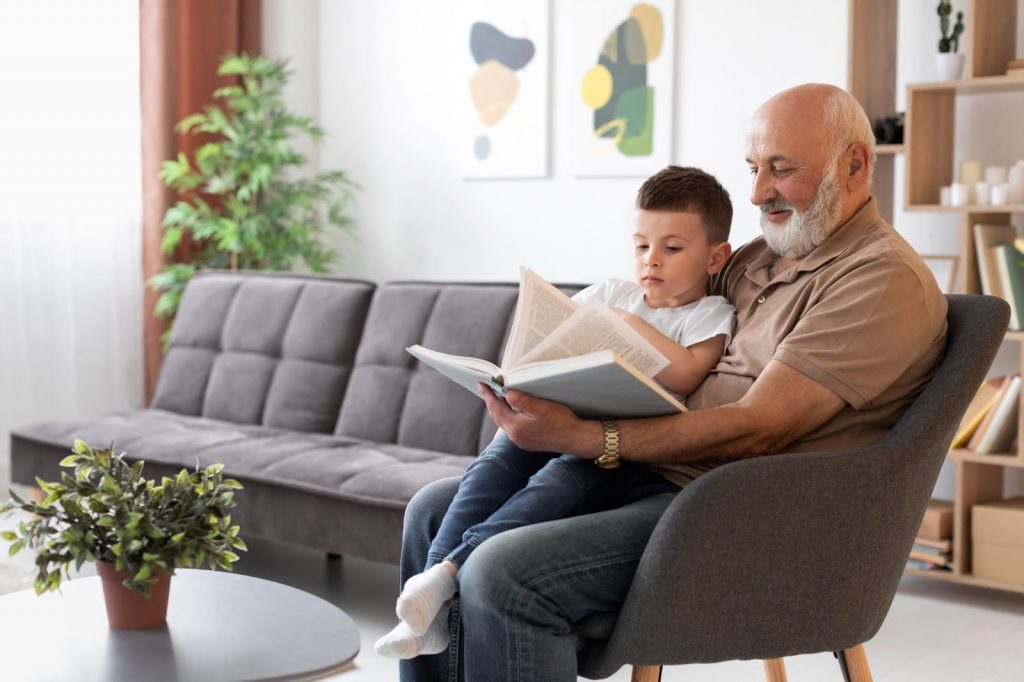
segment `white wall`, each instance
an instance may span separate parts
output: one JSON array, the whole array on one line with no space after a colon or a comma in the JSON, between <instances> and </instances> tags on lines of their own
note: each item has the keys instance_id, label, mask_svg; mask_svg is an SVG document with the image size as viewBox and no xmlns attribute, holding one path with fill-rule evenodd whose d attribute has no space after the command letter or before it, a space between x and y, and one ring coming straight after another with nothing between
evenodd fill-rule
<instances>
[{"instance_id":1,"label":"white wall","mask_svg":"<svg viewBox=\"0 0 1024 682\"><path fill-rule=\"evenodd\" d=\"M551 177L536 180L470 181L462 179L452 140L460 140L453 99L466 92L459 68L467 42L463 27L435 4L401 0L377 0L371 3L264 0L265 50L306 62L309 50L319 50L319 90L317 116L330 135L319 156L322 168L343 168L363 185L356 211L361 245L342 244L347 254L341 273L379 281L392 279L515 280L519 264L528 264L550 280L577 281L628 275L633 197L643 178L576 179L568 171L568 102L551 97ZM686 0L677 4L674 162L705 167L718 175L738 206L733 242L742 243L757 234L756 212L747 200L749 177L743 160L746 123L757 105L775 91L808 80L845 84L847 27L845 3L793 0L783 5L752 0ZM577 74L569 74L560 32L580 3L551 0L551 92L576 93ZM319 33L297 34L294 14L317 13ZM298 106L314 99L298 93L292 103Z\"/></svg>"},{"instance_id":2,"label":"white wall","mask_svg":"<svg viewBox=\"0 0 1024 682\"><path fill-rule=\"evenodd\" d=\"M337 240L346 257L339 273L368 279L515 280L521 263L556 281L589 281L610 276L629 276L632 200L642 178L576 179L569 173L568 102L551 97L550 177L532 180L463 180L453 143L460 140L454 99L466 92L460 64L467 41L462 24L450 20L462 4L397 0L264 0L264 51L273 56L288 56L298 71L287 97L299 113L316 116L329 135L318 156L321 169L342 168L363 186L355 211L360 243ZM703 167L716 174L732 195L736 211L732 243L741 244L758 234L756 210L748 202L749 177L744 160L744 138L750 114L772 93L808 80L846 86L848 42L847 2L735 0L678 0L676 18L676 87L672 162ZM959 104L956 159L977 158L1000 162L1024 157L1024 127L1008 112L1007 99L1023 95L993 95ZM904 109L906 84L936 79L933 56L938 26L932 1L900 0L897 108ZM959 216L908 212L897 209L893 224L923 253L958 253ZM584 0L551 0L551 93L575 93L578 74L568 73L563 29ZM1017 367L1016 347L1006 349L996 367L1002 373ZM896 207L902 206L903 159L897 159ZM949 473L940 480L939 494L953 495ZM1018 35L1024 35L1024 0L1018 14ZM986 123L980 128L963 123L977 117Z\"/></svg>"}]
</instances>

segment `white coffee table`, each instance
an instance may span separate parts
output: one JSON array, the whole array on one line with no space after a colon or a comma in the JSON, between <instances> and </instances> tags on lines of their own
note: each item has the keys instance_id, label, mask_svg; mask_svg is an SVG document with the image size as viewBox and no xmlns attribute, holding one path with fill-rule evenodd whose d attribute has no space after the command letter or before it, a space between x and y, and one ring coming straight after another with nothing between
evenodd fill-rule
<instances>
[{"instance_id":1,"label":"white coffee table","mask_svg":"<svg viewBox=\"0 0 1024 682\"><path fill-rule=\"evenodd\" d=\"M357 625L341 609L314 595L275 582L232 573L179 569L173 579L166 625L148 630L112 630L107 623L99 577L80 578L64 582L60 592L36 596L31 589L0 597L0 648L5 653L0 668L1 679L23 681L170 682L185 681L222 682L248 680L311 679L338 671L358 654L360 641Z\"/></svg>"}]
</instances>

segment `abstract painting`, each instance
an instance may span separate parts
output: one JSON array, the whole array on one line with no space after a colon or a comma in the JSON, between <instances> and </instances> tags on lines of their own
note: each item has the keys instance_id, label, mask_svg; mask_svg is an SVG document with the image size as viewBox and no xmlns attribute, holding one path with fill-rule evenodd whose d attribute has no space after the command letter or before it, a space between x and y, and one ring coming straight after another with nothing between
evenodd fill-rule
<instances>
[{"instance_id":1,"label":"abstract painting","mask_svg":"<svg viewBox=\"0 0 1024 682\"><path fill-rule=\"evenodd\" d=\"M548 172L548 36L549 0L476 0L465 5L468 20L465 25L465 58L468 69L463 97L468 136L461 140L466 178L545 177Z\"/></svg>"},{"instance_id":2,"label":"abstract painting","mask_svg":"<svg viewBox=\"0 0 1024 682\"><path fill-rule=\"evenodd\" d=\"M574 3L571 22L567 27L571 76L565 94L570 100L572 144L572 170L576 176L647 176L668 164L671 157L672 104L673 100L674 0L651 0L644 2L625 0L590 0Z\"/></svg>"}]
</instances>

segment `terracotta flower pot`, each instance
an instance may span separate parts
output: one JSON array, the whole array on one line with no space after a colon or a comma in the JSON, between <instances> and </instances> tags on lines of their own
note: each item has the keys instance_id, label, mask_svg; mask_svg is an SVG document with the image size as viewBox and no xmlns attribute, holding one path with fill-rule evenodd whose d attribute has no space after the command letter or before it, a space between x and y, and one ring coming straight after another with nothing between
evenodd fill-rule
<instances>
[{"instance_id":1,"label":"terracotta flower pot","mask_svg":"<svg viewBox=\"0 0 1024 682\"><path fill-rule=\"evenodd\" d=\"M128 569L116 570L113 563L97 562L97 571L101 579L109 625L115 629L143 629L157 627L166 622L166 618L171 576L158 569L158 580L151 590L151 595L148 599L140 593L125 587L122 582L132 576Z\"/></svg>"}]
</instances>

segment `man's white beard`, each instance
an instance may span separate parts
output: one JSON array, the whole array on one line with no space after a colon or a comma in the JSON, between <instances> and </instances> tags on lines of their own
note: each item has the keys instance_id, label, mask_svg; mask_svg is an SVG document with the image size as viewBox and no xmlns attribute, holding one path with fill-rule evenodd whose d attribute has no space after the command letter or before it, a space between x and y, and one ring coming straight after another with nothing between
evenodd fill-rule
<instances>
[{"instance_id":1,"label":"man's white beard","mask_svg":"<svg viewBox=\"0 0 1024 682\"><path fill-rule=\"evenodd\" d=\"M798 213L794 206L780 196L760 206L762 212L760 221L764 238L770 249L779 256L790 259L802 258L821 245L836 228L842 209L842 196L835 166L830 164L831 168L822 179L816 194L806 211L802 214ZM790 210L790 217L783 225L775 226L768 219L768 212Z\"/></svg>"}]
</instances>

